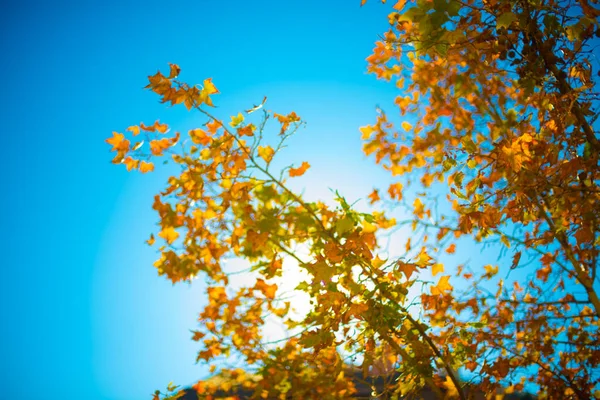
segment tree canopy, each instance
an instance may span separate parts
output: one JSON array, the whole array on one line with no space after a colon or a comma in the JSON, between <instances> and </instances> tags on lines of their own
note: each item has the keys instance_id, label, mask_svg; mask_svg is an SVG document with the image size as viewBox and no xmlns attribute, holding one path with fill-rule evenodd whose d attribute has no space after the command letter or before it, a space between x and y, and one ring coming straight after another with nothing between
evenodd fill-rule
<instances>
[{"instance_id":1,"label":"tree canopy","mask_svg":"<svg viewBox=\"0 0 600 400\"><path fill-rule=\"evenodd\" d=\"M213 100L219 91L210 78L197 86L180 80L180 68L172 63L168 72L150 76L148 87L164 103L183 106L206 117L206 123L181 135L162 122L135 125L107 140L116 154L112 162L143 173L154 170L154 158L167 157L181 169L153 199L161 230L147 242L159 250L156 270L174 283L205 277L207 300L192 338L201 346L197 359L223 378L194 385L202 399L236 386L250 390L256 398L348 398L356 391L348 367L360 368L364 375L393 375L385 390L390 394L407 395L426 386L442 397L467 399L475 389L493 398L496 394L530 390L540 398L583 399L600 398L600 280L597 275L600 228L599 154L596 37L600 37L599 10L595 2L542 0L402 0L390 5L389 26L367 59L369 72L397 87L396 110L389 114L378 108L374 123L360 127L365 153L390 174L390 185L365 194L375 211L359 211L338 192L335 206L306 200L288 182L310 171L310 161L278 169L273 160L303 122L295 112L278 113L268 109L267 99L224 120L212 112ZM309 278L296 287L310 298L311 310L299 318L275 282L285 260L294 260ZM485 265L458 264L447 256L458 253L466 239L482 246L502 246L502 259ZM251 264L252 285L233 286L223 260L242 257ZM395 228L407 226L413 231L407 241L391 245L403 249L403 257L385 258L382 243ZM274 319L290 329L288 339L268 344L261 328ZM220 359L242 359L245 369L216 368ZM175 398L183 393L173 386L155 398ZM393 218L396 210L408 210L413 217L403 220Z\"/></svg>"}]
</instances>

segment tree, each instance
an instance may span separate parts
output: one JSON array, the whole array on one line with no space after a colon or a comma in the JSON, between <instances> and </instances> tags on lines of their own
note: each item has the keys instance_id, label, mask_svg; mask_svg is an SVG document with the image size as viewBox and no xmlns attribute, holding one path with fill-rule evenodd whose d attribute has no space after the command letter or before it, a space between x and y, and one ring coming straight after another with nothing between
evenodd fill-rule
<instances>
[{"instance_id":1,"label":"tree","mask_svg":"<svg viewBox=\"0 0 600 400\"><path fill-rule=\"evenodd\" d=\"M145 135L148 148L117 133L107 140L118 154L112 162L147 173L155 168L149 159L169 154L182 173L169 179L166 189L156 196L153 207L160 216L160 244L151 236L148 243L159 246L158 272L175 283L204 274L208 283L208 304L200 314L202 325L192 337L203 344L197 360L211 364L223 357L240 357L248 366L246 370L222 369L220 384L198 383L196 387L201 396L237 384L266 399L292 394L299 398L346 398L356 390L345 366L360 364L364 374L391 374L397 378L388 384L389 393L406 394L426 385L440 395L465 399L476 390L489 394L535 389L540 398L600 398L600 284L597 272L600 238L599 143L596 120L598 94L594 77L598 70L594 36L600 36L599 11L586 0L576 2L548 0L422 0L409 4L400 0L389 16L390 27L367 59L370 72L397 85L400 93L395 100L404 121L380 111L375 124L361 127L365 152L392 174L390 187L375 189L368 197L382 211L358 212L339 194L335 209L320 202L308 202L289 188L288 181L307 172L309 162L275 171L271 163L285 142L303 123L295 113L280 114L265 110L264 102L225 121L211 114L212 98L218 91L210 79L195 87L179 80L180 67L171 64L169 75L150 75L148 88L172 105L181 103L207 117L206 125L189 131L185 140L161 123L128 127L131 136ZM312 310L298 322L272 279L281 274L283 259L294 259L312 278L297 287L311 297ZM465 238L483 245L502 246L510 261L491 265L455 265L447 256L460 250ZM381 239L395 227L408 225L413 231L402 258L380 259ZM252 263L253 284L233 290L221 262L228 257L241 257ZM280 319L293 333L286 341L265 344L260 328L270 319ZM391 216L396 208L408 208L415 217L397 223ZM267 143L273 121L277 126L276 141ZM424 288L414 299L415 283ZM425 282L425 273L436 277L434 282Z\"/></svg>"}]
</instances>

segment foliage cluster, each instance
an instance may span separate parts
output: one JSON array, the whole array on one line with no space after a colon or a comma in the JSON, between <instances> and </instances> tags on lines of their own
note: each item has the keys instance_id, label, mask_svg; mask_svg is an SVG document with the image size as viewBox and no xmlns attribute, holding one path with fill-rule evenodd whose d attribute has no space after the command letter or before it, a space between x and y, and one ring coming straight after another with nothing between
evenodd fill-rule
<instances>
[{"instance_id":1,"label":"foliage cluster","mask_svg":"<svg viewBox=\"0 0 600 400\"><path fill-rule=\"evenodd\" d=\"M171 105L181 104L206 116L206 124L182 136L161 123L128 127L131 137L145 136L135 144L118 132L108 141L117 155L112 162L147 173L155 168L150 159L168 155L182 169L155 198L153 207L160 217L160 231L147 242L160 250L156 269L175 283L203 275L207 282L207 305L199 316L201 327L192 334L201 345L197 360L214 365L225 357L243 360L246 370L220 368L219 373L230 378L195 385L201 397L239 385L261 398L349 398L355 390L346 365L359 363L365 374L395 374L386 391L403 396L427 386L446 397L466 399L474 388L490 395L535 389L539 398L584 399L600 396L600 280L597 273L600 238L600 180L596 72L595 37L600 36L599 9L587 0L420 0L410 3L399 0L389 15L390 26L367 59L369 72L396 85L399 94L395 101L403 121L380 110L374 124L361 127L365 153L390 173L390 186L375 189L367 198L382 211L360 213L339 194L336 207L308 201L289 188L289 180L308 172L310 164L274 169L273 159L302 123L296 113L280 114L267 110L264 103L222 121L209 110L217 89L210 79L195 87L179 80L180 68L172 64L169 73L150 76L147 88ZM299 320L274 281L281 275L284 260L294 260L311 278L297 287L311 298L311 310ZM459 252L464 239L503 247L510 261L484 265L448 265L443 257ZM408 224L413 231L402 258L383 258L382 240L393 228ZM250 261L254 275L252 284L234 288L222 262L233 256ZM266 344L261 327L276 318L294 334L282 342ZM394 208L409 209L414 218L398 222L389 215ZM276 140L270 142L266 131L272 120L277 126ZM181 392L171 386L164 398L176 398ZM425 282L424 273L434 277L434 282ZM423 288L417 297L411 295L416 287Z\"/></svg>"}]
</instances>

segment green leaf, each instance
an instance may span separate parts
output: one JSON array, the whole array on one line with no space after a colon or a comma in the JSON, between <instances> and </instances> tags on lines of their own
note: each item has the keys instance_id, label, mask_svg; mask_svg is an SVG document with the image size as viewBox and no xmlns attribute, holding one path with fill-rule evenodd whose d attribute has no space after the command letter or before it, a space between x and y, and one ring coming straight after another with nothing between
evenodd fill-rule
<instances>
[{"instance_id":1,"label":"green leaf","mask_svg":"<svg viewBox=\"0 0 600 400\"><path fill-rule=\"evenodd\" d=\"M497 23L496 27L497 29L504 28L508 28L513 22L517 20L518 17L513 13L511 12L507 12L500 15L497 19Z\"/></svg>"},{"instance_id":2,"label":"green leaf","mask_svg":"<svg viewBox=\"0 0 600 400\"><path fill-rule=\"evenodd\" d=\"M340 235L345 233L351 230L354 226L354 221L348 216L346 216L338 221L337 220L336 226L335 228L337 233Z\"/></svg>"}]
</instances>

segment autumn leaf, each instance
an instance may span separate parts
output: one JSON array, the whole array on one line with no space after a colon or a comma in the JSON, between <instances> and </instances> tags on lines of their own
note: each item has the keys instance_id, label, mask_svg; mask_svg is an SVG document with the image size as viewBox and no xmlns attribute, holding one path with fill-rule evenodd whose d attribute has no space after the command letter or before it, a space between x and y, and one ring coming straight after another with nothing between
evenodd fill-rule
<instances>
[{"instance_id":1,"label":"autumn leaf","mask_svg":"<svg viewBox=\"0 0 600 400\"><path fill-rule=\"evenodd\" d=\"M446 253L450 254L454 254L456 249L456 244L452 243L454 244L451 244L446 250L445 249Z\"/></svg>"},{"instance_id":2,"label":"autumn leaf","mask_svg":"<svg viewBox=\"0 0 600 400\"><path fill-rule=\"evenodd\" d=\"M378 269L383 266L386 262L386 260L383 260L378 256L371 260L371 264L374 268Z\"/></svg>"},{"instance_id":3,"label":"autumn leaf","mask_svg":"<svg viewBox=\"0 0 600 400\"><path fill-rule=\"evenodd\" d=\"M122 163L126 165L127 170L130 171L133 169L137 169L139 164L139 160L136 160L131 157L126 157L126 158L122 160Z\"/></svg>"},{"instance_id":4,"label":"autumn leaf","mask_svg":"<svg viewBox=\"0 0 600 400\"><path fill-rule=\"evenodd\" d=\"M239 127L237 130L238 134L240 137L245 136L254 136L254 134L255 126L252 124L250 124L243 127Z\"/></svg>"},{"instance_id":5,"label":"autumn leaf","mask_svg":"<svg viewBox=\"0 0 600 400\"><path fill-rule=\"evenodd\" d=\"M307 162L303 162L300 167L296 168L290 168L289 171L289 176L291 177L295 177L302 176L310 166L311 165Z\"/></svg>"},{"instance_id":6,"label":"autumn leaf","mask_svg":"<svg viewBox=\"0 0 600 400\"><path fill-rule=\"evenodd\" d=\"M206 78L203 82L203 90L209 95L215 94L219 93L219 91L213 83L211 78L207 79Z\"/></svg>"},{"instance_id":7,"label":"autumn leaf","mask_svg":"<svg viewBox=\"0 0 600 400\"><path fill-rule=\"evenodd\" d=\"M267 284L264 280L260 279L258 279L255 286L255 289L258 290L264 294L267 299L274 299L278 288L277 284Z\"/></svg>"},{"instance_id":8,"label":"autumn leaf","mask_svg":"<svg viewBox=\"0 0 600 400\"><path fill-rule=\"evenodd\" d=\"M440 278L437 285L432 287L431 288L431 294L434 295L441 295L448 291L450 291L454 288L449 284L449 281L450 275L446 275L441 277Z\"/></svg>"},{"instance_id":9,"label":"autumn leaf","mask_svg":"<svg viewBox=\"0 0 600 400\"><path fill-rule=\"evenodd\" d=\"M397 266L399 271L405 274L407 281L411 278L412 274L418 270L418 266L416 264L412 263L407 263L400 261L396 264Z\"/></svg>"},{"instance_id":10,"label":"autumn leaf","mask_svg":"<svg viewBox=\"0 0 600 400\"><path fill-rule=\"evenodd\" d=\"M232 116L231 119L230 126L234 127L234 128L240 125L244 120L244 116L240 113L239 112L237 116Z\"/></svg>"},{"instance_id":11,"label":"autumn leaf","mask_svg":"<svg viewBox=\"0 0 600 400\"><path fill-rule=\"evenodd\" d=\"M170 72L168 78L168 79L172 79L177 77L179 74L181 70L179 66L176 64L169 63L170 68Z\"/></svg>"},{"instance_id":12,"label":"autumn leaf","mask_svg":"<svg viewBox=\"0 0 600 400\"><path fill-rule=\"evenodd\" d=\"M270 163L274 155L275 151L269 146L258 146L257 151L258 154L267 164Z\"/></svg>"},{"instance_id":13,"label":"autumn leaf","mask_svg":"<svg viewBox=\"0 0 600 400\"><path fill-rule=\"evenodd\" d=\"M414 127L411 124L405 121L401 123L402 127L405 131L409 131Z\"/></svg>"},{"instance_id":14,"label":"autumn leaf","mask_svg":"<svg viewBox=\"0 0 600 400\"><path fill-rule=\"evenodd\" d=\"M438 274L438 273L442 273L444 270L444 265L440 263L434 263L432 267L432 275L434 276Z\"/></svg>"},{"instance_id":15,"label":"autumn leaf","mask_svg":"<svg viewBox=\"0 0 600 400\"><path fill-rule=\"evenodd\" d=\"M172 244L179 236L179 234L174 228L169 226L160 231L158 235L159 236L165 240L168 244Z\"/></svg>"},{"instance_id":16,"label":"autumn leaf","mask_svg":"<svg viewBox=\"0 0 600 400\"><path fill-rule=\"evenodd\" d=\"M113 137L105 140L108 144L112 145L112 147L111 151L121 151L125 152L129 150L130 142L129 140L125 139L124 135L116 132L113 132Z\"/></svg>"},{"instance_id":17,"label":"autumn leaf","mask_svg":"<svg viewBox=\"0 0 600 400\"><path fill-rule=\"evenodd\" d=\"M133 135L133 136L137 136L140 132L140 127L135 125L134 126L130 126L126 129L134 134Z\"/></svg>"},{"instance_id":18,"label":"autumn leaf","mask_svg":"<svg viewBox=\"0 0 600 400\"><path fill-rule=\"evenodd\" d=\"M150 162L141 161L139 166L139 170L141 173L145 173L150 172L154 170L154 164Z\"/></svg>"},{"instance_id":19,"label":"autumn leaf","mask_svg":"<svg viewBox=\"0 0 600 400\"><path fill-rule=\"evenodd\" d=\"M208 146L212 141L213 140L206 131L205 131L201 129L197 128L189 131L188 133L193 142L199 144L203 146Z\"/></svg>"},{"instance_id":20,"label":"autumn leaf","mask_svg":"<svg viewBox=\"0 0 600 400\"><path fill-rule=\"evenodd\" d=\"M155 238L153 234L151 234L149 239L145 242L150 246L152 246L155 242Z\"/></svg>"},{"instance_id":21,"label":"autumn leaf","mask_svg":"<svg viewBox=\"0 0 600 400\"><path fill-rule=\"evenodd\" d=\"M369 204L373 204L376 202L381 200L379 193L377 189L374 189L369 196L368 196L370 200Z\"/></svg>"}]
</instances>

